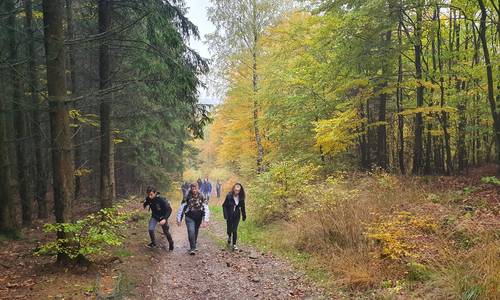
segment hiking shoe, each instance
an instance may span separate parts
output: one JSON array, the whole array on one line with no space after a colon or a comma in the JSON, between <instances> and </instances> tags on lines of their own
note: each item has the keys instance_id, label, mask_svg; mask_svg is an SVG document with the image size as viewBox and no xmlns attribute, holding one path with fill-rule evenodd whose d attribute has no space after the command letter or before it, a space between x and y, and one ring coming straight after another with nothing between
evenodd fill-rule
<instances>
[{"instance_id":1,"label":"hiking shoe","mask_svg":"<svg viewBox=\"0 0 500 300\"><path fill-rule=\"evenodd\" d=\"M232 250L235 251L240 249L235 245L233 245Z\"/></svg>"},{"instance_id":2,"label":"hiking shoe","mask_svg":"<svg viewBox=\"0 0 500 300\"><path fill-rule=\"evenodd\" d=\"M173 251L174 249L174 244L169 244L169 251Z\"/></svg>"},{"instance_id":3,"label":"hiking shoe","mask_svg":"<svg viewBox=\"0 0 500 300\"><path fill-rule=\"evenodd\" d=\"M190 250L189 253L189 255L195 255L195 250Z\"/></svg>"},{"instance_id":4,"label":"hiking shoe","mask_svg":"<svg viewBox=\"0 0 500 300\"><path fill-rule=\"evenodd\" d=\"M152 242L148 244L147 243L146 247L151 248L152 248L156 247L156 243Z\"/></svg>"},{"instance_id":5,"label":"hiking shoe","mask_svg":"<svg viewBox=\"0 0 500 300\"><path fill-rule=\"evenodd\" d=\"M196 248L195 248L194 252L195 250L196 252L200 249Z\"/></svg>"}]
</instances>

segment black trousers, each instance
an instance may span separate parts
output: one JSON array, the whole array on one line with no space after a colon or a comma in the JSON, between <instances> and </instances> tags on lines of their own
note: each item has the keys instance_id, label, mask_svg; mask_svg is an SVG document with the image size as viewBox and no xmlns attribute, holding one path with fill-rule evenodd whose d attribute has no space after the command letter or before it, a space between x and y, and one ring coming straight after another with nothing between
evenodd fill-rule
<instances>
[{"instance_id":1,"label":"black trousers","mask_svg":"<svg viewBox=\"0 0 500 300\"><path fill-rule=\"evenodd\" d=\"M240 220L240 213L238 209L237 211L235 211L231 217L226 220L227 230L228 239L228 243L230 243L232 238L232 240L233 245L235 245L237 240L237 231Z\"/></svg>"}]
</instances>

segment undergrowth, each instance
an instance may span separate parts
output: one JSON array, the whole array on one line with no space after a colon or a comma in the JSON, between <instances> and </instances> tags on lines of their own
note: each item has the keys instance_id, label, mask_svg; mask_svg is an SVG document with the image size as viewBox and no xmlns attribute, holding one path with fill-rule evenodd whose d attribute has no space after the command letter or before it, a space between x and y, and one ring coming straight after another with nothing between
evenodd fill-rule
<instances>
[{"instance_id":1,"label":"undergrowth","mask_svg":"<svg viewBox=\"0 0 500 300\"><path fill-rule=\"evenodd\" d=\"M434 190L430 179L412 180L377 171L372 174L338 173L325 180L317 180L318 169L297 164L292 166L278 166L252 182L249 187L247 206L248 220L239 224L239 239L264 251L271 251L289 259L308 271L310 276L330 287L359 295L369 295L379 298L391 297L398 294L410 296L462 299L500 299L500 259L500 219L496 213L480 201L473 202L474 189L467 193L450 189Z\"/></svg>"}]
</instances>

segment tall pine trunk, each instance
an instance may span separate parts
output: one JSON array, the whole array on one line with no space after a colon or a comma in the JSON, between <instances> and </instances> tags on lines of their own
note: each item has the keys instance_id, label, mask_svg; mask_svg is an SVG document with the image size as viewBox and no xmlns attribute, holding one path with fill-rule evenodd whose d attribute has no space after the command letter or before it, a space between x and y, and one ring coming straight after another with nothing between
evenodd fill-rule
<instances>
[{"instance_id":1,"label":"tall pine trunk","mask_svg":"<svg viewBox=\"0 0 500 300\"><path fill-rule=\"evenodd\" d=\"M0 68L0 89L3 91L0 94L0 176L0 233L11 235L16 234L17 226L15 216L15 202L14 193L11 188L10 181L10 177L13 167L12 160L9 149L10 149L8 142L8 129L9 131L8 118L9 104L11 100L8 91L9 79L8 69ZM2 12L11 12L14 10L12 1L0 1L0 8ZM4 35L0 35L0 47L9 46L8 38ZM0 18L0 26L8 27L8 20Z\"/></svg>"},{"instance_id":2,"label":"tall pine trunk","mask_svg":"<svg viewBox=\"0 0 500 300\"><path fill-rule=\"evenodd\" d=\"M25 10L26 14L25 23L26 41L26 48L28 59L27 76L32 105L33 109L31 125L31 130L33 138L34 154L33 178L35 182L34 191L34 197L37 203L37 214L38 218L44 219L48 217L47 203L46 199L47 187L47 174L45 164L44 162L46 158L42 146L42 136L43 134L40 114L41 106L39 102L40 100L38 94L38 76L36 68L36 58L32 8L32 0L25 0Z\"/></svg>"},{"instance_id":3,"label":"tall pine trunk","mask_svg":"<svg viewBox=\"0 0 500 300\"><path fill-rule=\"evenodd\" d=\"M71 140L72 132L69 119L69 105L67 102L67 95L65 67L64 30L64 0L43 0L44 37L46 57L47 73L47 83L49 103L51 136L54 202L54 210L55 218L57 223L62 223L72 218L71 210L74 193L74 168L72 156L72 144ZM68 257L63 253L58 253L58 261L64 261ZM56 236L60 239L65 237L65 232L59 231Z\"/></svg>"},{"instance_id":4,"label":"tall pine trunk","mask_svg":"<svg viewBox=\"0 0 500 300\"><path fill-rule=\"evenodd\" d=\"M71 95L74 99L77 93L76 80L76 69L75 50L75 46L72 44L68 46L69 77L69 90L71 91ZM80 166L81 154L81 147L80 143L81 139L81 127L78 126L74 128L73 138L74 140L74 153L73 151L75 169L78 170ZM67 37L70 41L74 38L74 34L73 7L73 0L65 0L66 4L66 9ZM75 175L74 192L74 198L78 199L80 195L81 185L80 175ZM77 102L73 102L73 109L77 109Z\"/></svg>"},{"instance_id":5,"label":"tall pine trunk","mask_svg":"<svg viewBox=\"0 0 500 300\"><path fill-rule=\"evenodd\" d=\"M32 205L31 204L31 186L29 181L28 162L28 132L25 102L23 99L21 91L21 65L18 60L17 41L17 32L16 11L15 9L16 1L12 0L8 0L8 7L10 14L8 18L8 28L10 73L12 93L11 95L12 99L14 113L15 147L16 150L18 191L21 204L21 209L22 223L26 226L31 224Z\"/></svg>"},{"instance_id":6,"label":"tall pine trunk","mask_svg":"<svg viewBox=\"0 0 500 300\"><path fill-rule=\"evenodd\" d=\"M111 114L112 110L110 94L108 90L111 86L111 74L110 69L111 63L110 50L106 40L102 40L99 49L99 77L100 99L100 131L101 135L100 139L101 143L100 156L100 194L101 208L111 207L113 202L114 195L113 194L115 181L113 169L114 167L114 149L111 125ZM102 34L110 30L111 22L111 0L99 0L98 7L99 16L98 17L99 33Z\"/></svg>"}]
</instances>

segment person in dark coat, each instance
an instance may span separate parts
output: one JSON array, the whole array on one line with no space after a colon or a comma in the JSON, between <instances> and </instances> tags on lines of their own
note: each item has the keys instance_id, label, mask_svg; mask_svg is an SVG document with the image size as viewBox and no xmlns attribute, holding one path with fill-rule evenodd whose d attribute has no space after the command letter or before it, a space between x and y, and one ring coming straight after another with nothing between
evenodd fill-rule
<instances>
[{"instance_id":1,"label":"person in dark coat","mask_svg":"<svg viewBox=\"0 0 500 300\"><path fill-rule=\"evenodd\" d=\"M228 240L227 239L228 247L234 250L238 249L236 245L237 239L237 229L241 218L244 222L246 220L245 199L245 192L243 187L240 183L236 183L233 187L230 193L228 193L222 206L223 210L224 219L226 220Z\"/></svg>"},{"instance_id":2,"label":"person in dark coat","mask_svg":"<svg viewBox=\"0 0 500 300\"><path fill-rule=\"evenodd\" d=\"M148 247L152 248L156 246L155 233L155 229L157 224L159 223L168 241L169 245L169 249L171 252L174 248L174 243L171 235L169 231L168 219L172 212L172 209L167 199L163 197L161 197L154 187L150 186L147 189L147 196L142 204L144 208L148 207L151 211L151 218L148 225L148 229L151 241L147 246Z\"/></svg>"}]
</instances>

